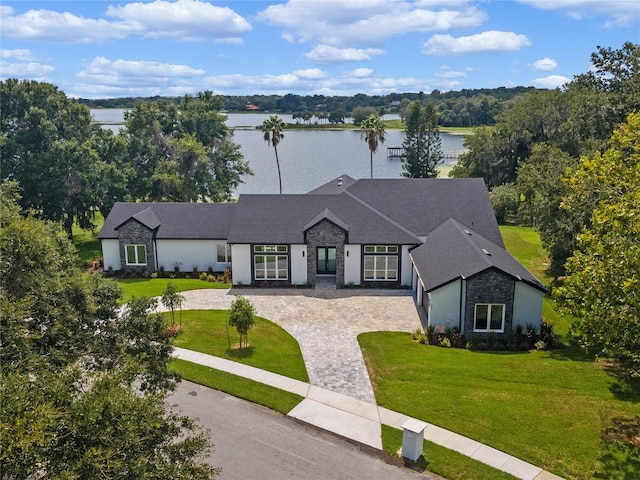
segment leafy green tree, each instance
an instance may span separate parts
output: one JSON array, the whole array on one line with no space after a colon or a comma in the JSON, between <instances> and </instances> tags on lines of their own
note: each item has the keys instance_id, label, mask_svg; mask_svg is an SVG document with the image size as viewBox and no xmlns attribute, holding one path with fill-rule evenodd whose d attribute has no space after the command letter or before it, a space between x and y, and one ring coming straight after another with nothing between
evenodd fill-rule
<instances>
[{"instance_id":1,"label":"leafy green tree","mask_svg":"<svg viewBox=\"0 0 640 480\"><path fill-rule=\"evenodd\" d=\"M611 139L611 146L605 153L582 158L580 164L566 176L568 192L564 206L570 214L580 215L589 205L593 206L589 224L578 237L578 247L567 263L567 275L558 293L566 308L580 318L575 327L584 348L620 361L631 376L640 378L640 259L640 141L640 112L628 116L628 121L615 131Z\"/></svg>"},{"instance_id":2,"label":"leafy green tree","mask_svg":"<svg viewBox=\"0 0 640 480\"><path fill-rule=\"evenodd\" d=\"M282 194L282 188L281 173L278 155L277 146L284 137L284 133L285 125L284 121L275 115L271 115L269 119L266 120L262 123L261 128L263 134L263 138L269 146L273 146L275 154L278 174L279 182L279 193Z\"/></svg>"},{"instance_id":3,"label":"leafy green tree","mask_svg":"<svg viewBox=\"0 0 640 480\"><path fill-rule=\"evenodd\" d=\"M229 324L234 327L235 327L239 335L239 344L240 348L243 348L243 338L244 340L244 347L248 346L248 331L255 323L254 314L255 316L255 310L253 304L246 298L240 295L236 295L234 300L231 305L229 312Z\"/></svg>"},{"instance_id":4,"label":"leafy green tree","mask_svg":"<svg viewBox=\"0 0 640 480\"><path fill-rule=\"evenodd\" d=\"M556 277L564 275L566 259L571 256L576 245L576 237L584 223L583 219L575 217L562 209L561 204L567 193L567 188L562 180L568 169L577 166L578 160L556 147L541 143L533 146L531 154L527 160L520 165L517 181L518 191L523 195L523 200L520 206L520 214L525 222L534 226L540 234L542 243L549 254L550 262L548 272Z\"/></svg>"},{"instance_id":5,"label":"leafy green tree","mask_svg":"<svg viewBox=\"0 0 640 480\"><path fill-rule=\"evenodd\" d=\"M460 178L471 178L478 177L483 178L486 184L490 188L499 185L501 177L500 169L497 164L498 152L497 140L494 134L494 129L489 127L479 127L474 130L473 134L464 136L464 143L465 151L460 156L458 161L453 167L449 173L449 177Z\"/></svg>"},{"instance_id":6,"label":"leafy green tree","mask_svg":"<svg viewBox=\"0 0 640 480\"><path fill-rule=\"evenodd\" d=\"M379 143L384 143L385 139L385 125L377 114L373 113L364 119L360 124L362 137L368 145L370 152L370 164L371 178L373 178L373 155L377 150Z\"/></svg>"},{"instance_id":7,"label":"leafy green tree","mask_svg":"<svg viewBox=\"0 0 640 480\"><path fill-rule=\"evenodd\" d=\"M351 111L351 116L354 125L361 125L363 121L372 115L377 115L377 111L374 107L364 106L358 106Z\"/></svg>"},{"instance_id":8,"label":"leafy green tree","mask_svg":"<svg viewBox=\"0 0 640 480\"><path fill-rule=\"evenodd\" d=\"M516 187L514 184L506 184L495 187L489 191L489 197L493 207L497 222L502 225L506 224L507 220L517 214L520 202L520 196Z\"/></svg>"},{"instance_id":9,"label":"leafy green tree","mask_svg":"<svg viewBox=\"0 0 640 480\"><path fill-rule=\"evenodd\" d=\"M83 228L92 228L93 212L99 201L94 190L99 177L101 159L96 153L92 140L100 128L92 124L88 107L68 98L53 85L34 81L20 81L11 79L0 82L0 105L2 113L0 120L0 155L2 159L3 178L18 180L22 193L21 202L23 209L32 209L42 218L62 222L67 234L71 239L73 223L77 222Z\"/></svg>"},{"instance_id":10,"label":"leafy green tree","mask_svg":"<svg viewBox=\"0 0 640 480\"><path fill-rule=\"evenodd\" d=\"M184 301L184 296L178 292L177 287L171 282L169 281L161 298L162 303L165 307L169 309L171 320L171 325L175 325L175 312L176 308L181 308Z\"/></svg>"},{"instance_id":11,"label":"leafy green tree","mask_svg":"<svg viewBox=\"0 0 640 480\"><path fill-rule=\"evenodd\" d=\"M178 378L169 368L172 346L162 334L164 320L161 314L149 314L153 301L143 298L132 301L119 316L117 310L121 291L115 282L96 277L86 278L75 268L73 247L54 226L21 211L17 182L3 182L0 186L0 292L0 394L3 403L0 411L0 468L3 478L137 478L211 479L217 474L217 469L196 460L210 449L207 436L199 432L194 421L171 412L167 406L168 394Z\"/></svg>"},{"instance_id":12,"label":"leafy green tree","mask_svg":"<svg viewBox=\"0 0 640 480\"><path fill-rule=\"evenodd\" d=\"M437 110L430 104L423 106L416 100L409 105L405 119L405 138L403 142L404 152L402 159L403 165L403 171L402 176L410 178L432 178L437 177L438 173L437 167L442 161L441 139L439 133Z\"/></svg>"},{"instance_id":13,"label":"leafy green tree","mask_svg":"<svg viewBox=\"0 0 640 480\"><path fill-rule=\"evenodd\" d=\"M334 124L341 123L345 123L345 119L347 115L345 111L342 109L338 109L336 110L332 110L329 114L328 119L330 123Z\"/></svg>"}]
</instances>

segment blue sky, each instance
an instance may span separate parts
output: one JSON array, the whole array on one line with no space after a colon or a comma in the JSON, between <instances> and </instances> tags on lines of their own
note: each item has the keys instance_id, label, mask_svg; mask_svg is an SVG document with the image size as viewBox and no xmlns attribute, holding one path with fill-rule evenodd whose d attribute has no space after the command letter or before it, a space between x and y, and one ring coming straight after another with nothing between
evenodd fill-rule
<instances>
[{"instance_id":1,"label":"blue sky","mask_svg":"<svg viewBox=\"0 0 640 480\"><path fill-rule=\"evenodd\" d=\"M590 54L600 46L619 49L625 41L640 43L640 0L533 0L505 1L371 0L207 1L202 0L108 1L2 1L0 5L0 77L46 81L58 85L68 96L90 98L192 94L206 90L225 95L267 94L332 95L376 94L512 86L558 87L590 69Z\"/></svg>"}]
</instances>

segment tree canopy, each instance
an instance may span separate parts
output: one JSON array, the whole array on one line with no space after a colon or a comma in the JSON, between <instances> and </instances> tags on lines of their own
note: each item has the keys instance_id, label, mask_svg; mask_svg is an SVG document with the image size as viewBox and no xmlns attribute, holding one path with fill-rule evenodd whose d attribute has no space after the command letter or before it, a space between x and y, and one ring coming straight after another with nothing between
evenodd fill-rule
<instances>
[{"instance_id":1,"label":"tree canopy","mask_svg":"<svg viewBox=\"0 0 640 480\"><path fill-rule=\"evenodd\" d=\"M21 211L17 182L4 182L0 187L0 310L0 397L2 401L0 412L0 468L3 478L139 478L210 479L218 470L197 460L210 450L208 437L198 430L195 422L168 409L167 396L178 378L168 367L172 346L162 334L165 323L161 314L150 314L151 300L142 298L130 303L119 316L116 312L121 291L115 282L97 277L86 278L74 267L75 252L54 223L48 223Z\"/></svg>"},{"instance_id":2,"label":"tree canopy","mask_svg":"<svg viewBox=\"0 0 640 480\"><path fill-rule=\"evenodd\" d=\"M430 104L423 106L419 102L415 101L408 106L407 113L404 119L405 126L405 138L403 142L403 148L404 152L402 157L403 167L402 176L412 178L435 178L438 174L437 166L442 162L441 140L439 133L437 112L434 106Z\"/></svg>"},{"instance_id":3,"label":"tree canopy","mask_svg":"<svg viewBox=\"0 0 640 480\"><path fill-rule=\"evenodd\" d=\"M604 152L585 158L564 177L568 192L562 207L571 214L582 215L586 212L591 212L588 226L577 236L577 248L567 263L567 275L558 293L567 308L581 318L576 327L583 347L602 355L619 359L631 375L640 378L640 258L640 113L633 113L613 134L610 147Z\"/></svg>"}]
</instances>

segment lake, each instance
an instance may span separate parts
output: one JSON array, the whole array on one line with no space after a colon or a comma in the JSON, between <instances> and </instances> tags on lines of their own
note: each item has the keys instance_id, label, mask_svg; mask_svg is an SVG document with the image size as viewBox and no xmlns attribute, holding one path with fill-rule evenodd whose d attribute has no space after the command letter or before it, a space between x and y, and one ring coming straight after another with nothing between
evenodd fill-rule
<instances>
[{"instance_id":1,"label":"lake","mask_svg":"<svg viewBox=\"0 0 640 480\"><path fill-rule=\"evenodd\" d=\"M283 193L305 193L343 174L356 178L370 178L370 154L367 144L361 137L360 131L352 130L287 130L278 148L282 179ZM263 113L227 114L227 125L234 128L235 142L240 145L241 152L254 172L254 176L245 176L244 183L236 189L235 193L279 193L278 178L274 151L263 139L262 133L254 128L270 116ZM403 168L400 160L388 160L386 147L402 145L404 137L404 130L388 130L385 143L380 145L373 159L373 178L399 178ZM91 109L95 121L116 132L123 126L124 109ZM444 153L457 153L463 150L463 136L441 133L441 145ZM291 114L277 114L285 123L294 123ZM399 118L397 115L385 115L385 119Z\"/></svg>"}]
</instances>

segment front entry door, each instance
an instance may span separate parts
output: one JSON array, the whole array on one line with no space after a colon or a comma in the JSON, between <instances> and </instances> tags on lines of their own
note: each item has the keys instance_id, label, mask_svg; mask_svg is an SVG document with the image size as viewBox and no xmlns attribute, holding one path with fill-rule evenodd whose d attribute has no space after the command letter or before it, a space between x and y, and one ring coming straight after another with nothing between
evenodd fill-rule
<instances>
[{"instance_id":1,"label":"front entry door","mask_svg":"<svg viewBox=\"0 0 640 480\"><path fill-rule=\"evenodd\" d=\"M336 247L317 247L317 274L323 275L336 275Z\"/></svg>"}]
</instances>

